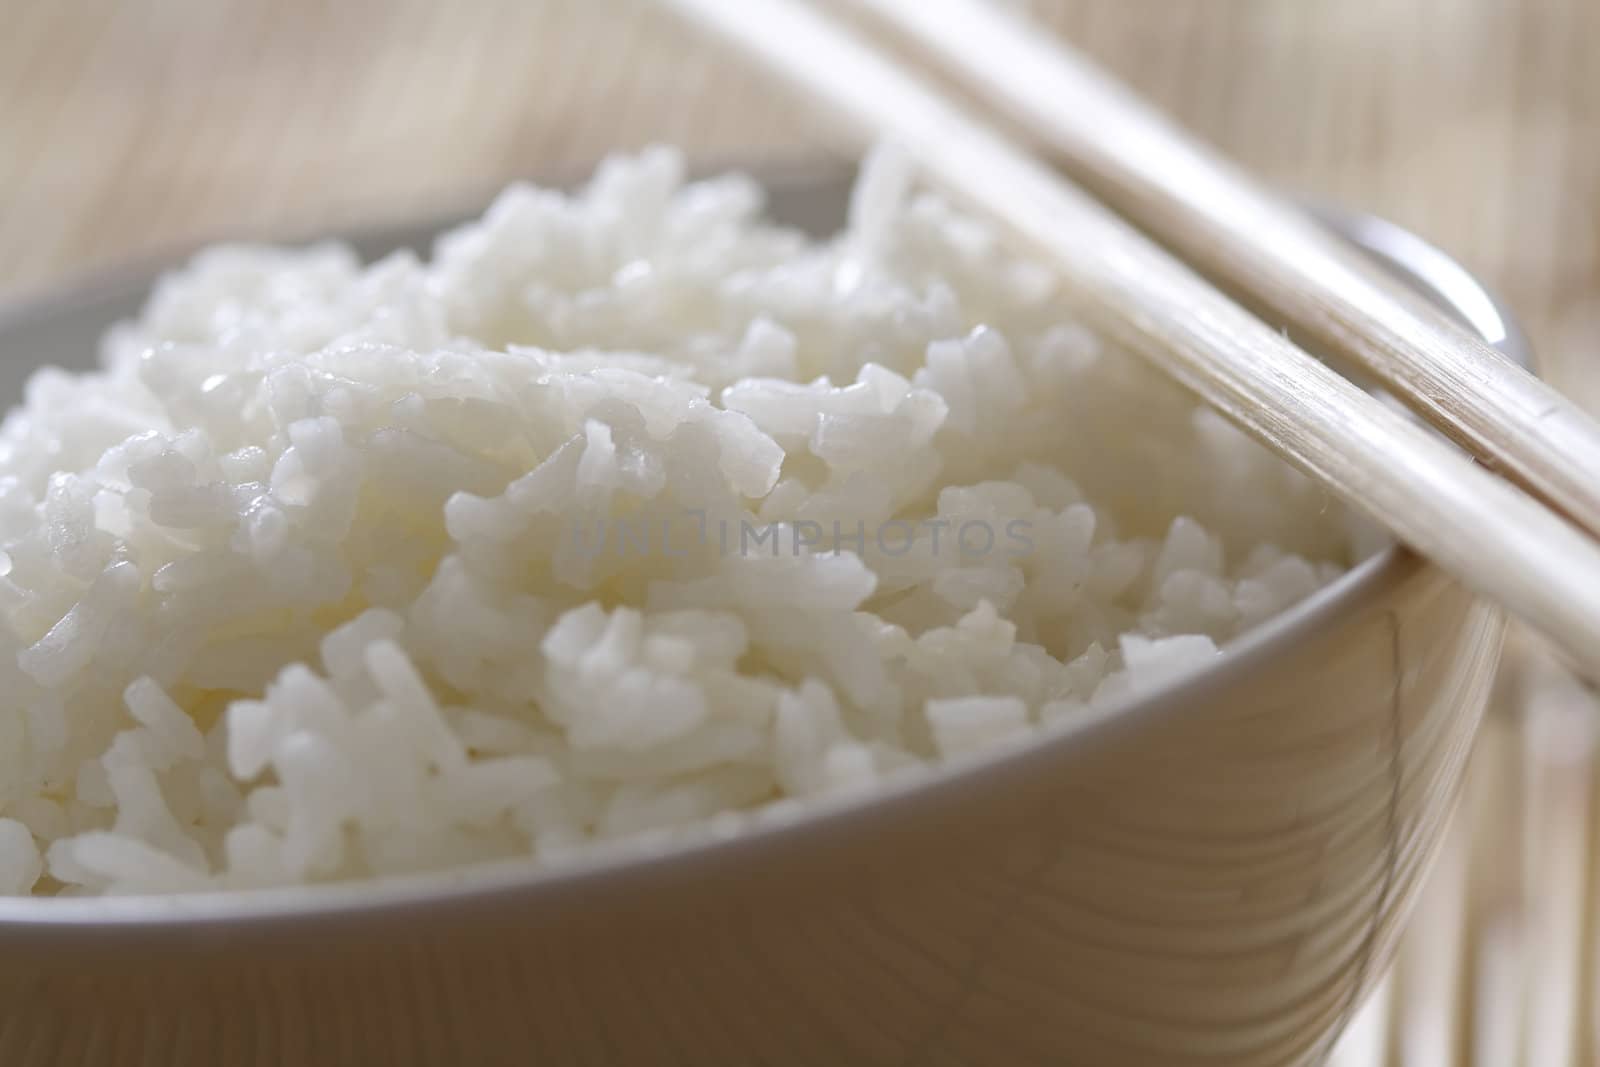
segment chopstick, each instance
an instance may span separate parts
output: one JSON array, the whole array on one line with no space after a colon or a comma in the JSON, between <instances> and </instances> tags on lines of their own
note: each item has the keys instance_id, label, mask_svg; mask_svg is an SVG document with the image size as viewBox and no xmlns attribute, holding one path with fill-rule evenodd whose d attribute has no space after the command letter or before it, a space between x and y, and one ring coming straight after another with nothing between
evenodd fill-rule
<instances>
[{"instance_id":1,"label":"chopstick","mask_svg":"<svg viewBox=\"0 0 1600 1067\"><path fill-rule=\"evenodd\" d=\"M1364 367L1413 410L1485 462L1600 536L1600 427L1575 404L1502 356L1374 262L1167 121L1161 114L1051 35L984 0L852 0L919 44L994 107L1018 121L1098 197L1222 284L1257 300L1296 331Z\"/></svg>"},{"instance_id":2,"label":"chopstick","mask_svg":"<svg viewBox=\"0 0 1600 1067\"><path fill-rule=\"evenodd\" d=\"M1240 308L1118 217L806 4L795 0L666 0L681 12L717 31L832 109L861 139L893 139L927 176L1000 222L1049 259L1083 300L1082 315L1106 334L1155 362L1264 444L1475 590L1506 606L1600 677L1600 547L1527 495L1482 468L1416 423L1361 391Z\"/></svg>"}]
</instances>

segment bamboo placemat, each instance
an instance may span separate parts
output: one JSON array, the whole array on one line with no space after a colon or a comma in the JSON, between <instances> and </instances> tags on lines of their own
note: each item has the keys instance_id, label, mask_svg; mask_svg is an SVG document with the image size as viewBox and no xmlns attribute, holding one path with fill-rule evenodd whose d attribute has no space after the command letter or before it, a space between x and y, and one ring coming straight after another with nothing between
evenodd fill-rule
<instances>
[{"instance_id":1,"label":"bamboo placemat","mask_svg":"<svg viewBox=\"0 0 1600 1067\"><path fill-rule=\"evenodd\" d=\"M829 151L825 131L780 92L696 39L644 0L325 0L0 0L0 300L20 297L83 271L215 236L300 234L473 204L513 177L579 167L612 150L668 140L709 161L769 162ZM1012 0L1116 70L1196 130L1272 181L1386 215L1433 240L1501 289L1524 319L1552 380L1600 411L1600 69L1600 3L1580 0ZM1394 976L1339 1053L1339 1066L1567 1067L1593 1059L1598 933L1587 899L1600 878L1593 757L1600 714L1590 696L1535 656L1512 657L1498 711L1478 751L1464 811Z\"/></svg>"}]
</instances>

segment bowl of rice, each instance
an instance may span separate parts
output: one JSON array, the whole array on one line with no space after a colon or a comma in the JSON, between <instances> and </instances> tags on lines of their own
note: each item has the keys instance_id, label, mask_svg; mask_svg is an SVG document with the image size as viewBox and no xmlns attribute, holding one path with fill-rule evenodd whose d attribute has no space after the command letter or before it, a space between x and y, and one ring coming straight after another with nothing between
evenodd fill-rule
<instances>
[{"instance_id":1,"label":"bowl of rice","mask_svg":"<svg viewBox=\"0 0 1600 1067\"><path fill-rule=\"evenodd\" d=\"M1352 514L1094 327L1094 312L982 220L915 186L901 160L875 154L857 180L835 172L691 180L670 148L611 159L574 192L513 186L477 220L402 227L305 247L217 246L175 267L0 314L0 394L17 403L0 428L0 952L0 1063L531 1063L1315 1063L1382 969L1451 806L1499 654L1501 614ZM1343 215L1332 223L1519 359L1511 320L1461 268L1401 230Z\"/></svg>"}]
</instances>

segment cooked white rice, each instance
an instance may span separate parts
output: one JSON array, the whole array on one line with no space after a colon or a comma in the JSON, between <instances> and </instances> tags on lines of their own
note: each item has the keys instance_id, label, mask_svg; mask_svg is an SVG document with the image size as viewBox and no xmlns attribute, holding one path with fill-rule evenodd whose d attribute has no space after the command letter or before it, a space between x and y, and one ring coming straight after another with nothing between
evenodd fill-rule
<instances>
[{"instance_id":1,"label":"cooked white rice","mask_svg":"<svg viewBox=\"0 0 1600 1067\"><path fill-rule=\"evenodd\" d=\"M1210 661L1222 643L1333 578L1359 547L1352 525L1322 494L1167 382L1075 321L1051 271L1011 255L987 225L911 189L898 162L877 156L857 187L847 230L824 244L762 222L759 185L738 175L688 185L674 151L611 160L578 196L514 186L483 218L441 239L431 263L401 253L364 268L347 248L218 247L161 282L140 319L110 333L100 373L38 372L0 431L0 676L0 893L148 892L262 886L402 872L507 856L551 863L607 839L736 831L745 818L978 751Z\"/></svg>"}]
</instances>

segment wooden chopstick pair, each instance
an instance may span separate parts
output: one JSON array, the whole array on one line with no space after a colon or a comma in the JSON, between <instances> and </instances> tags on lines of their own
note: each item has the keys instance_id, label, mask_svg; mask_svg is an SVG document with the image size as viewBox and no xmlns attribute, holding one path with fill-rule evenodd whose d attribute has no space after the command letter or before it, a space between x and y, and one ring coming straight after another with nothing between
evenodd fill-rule
<instances>
[{"instance_id":1,"label":"wooden chopstick pair","mask_svg":"<svg viewBox=\"0 0 1600 1067\"><path fill-rule=\"evenodd\" d=\"M979 0L857 0L921 43L1063 155L1101 194L1163 240L1312 336L1377 373L1394 393L1467 447L1467 456L1341 378L1228 298L1125 220L803 0L667 0L832 108L862 139L894 141L916 161L926 177L1001 222L1050 260L1085 299L1082 311L1098 328L1157 363L1258 439L1472 588L1498 601L1562 648L1591 677L1600 679L1600 543L1600 429L1568 402L1458 328L1308 221L1195 147L1124 90ZM1522 489L1474 462L1489 462L1587 526L1587 534Z\"/></svg>"},{"instance_id":2,"label":"wooden chopstick pair","mask_svg":"<svg viewBox=\"0 0 1600 1067\"><path fill-rule=\"evenodd\" d=\"M1314 220L1172 126L1163 116L1056 39L984 0L853 0L919 45L1001 111L1013 117L1100 198L1209 276L1255 299L1302 335L1359 363L1432 425L1600 537L1600 427L1569 400L1507 359Z\"/></svg>"}]
</instances>

